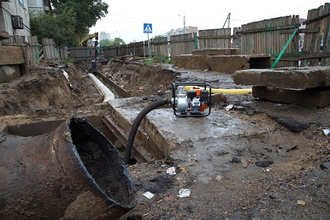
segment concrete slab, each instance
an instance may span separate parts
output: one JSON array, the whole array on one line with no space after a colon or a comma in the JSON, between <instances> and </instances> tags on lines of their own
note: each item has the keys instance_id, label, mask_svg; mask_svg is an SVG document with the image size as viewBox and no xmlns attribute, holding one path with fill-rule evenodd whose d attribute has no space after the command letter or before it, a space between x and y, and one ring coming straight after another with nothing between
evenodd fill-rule
<instances>
[{"instance_id":1,"label":"concrete slab","mask_svg":"<svg viewBox=\"0 0 330 220\"><path fill-rule=\"evenodd\" d=\"M238 48L205 48L207 49L202 49L194 50L192 51L192 55L207 55L211 56L216 55L240 55L240 49Z\"/></svg>"},{"instance_id":2,"label":"concrete slab","mask_svg":"<svg viewBox=\"0 0 330 220\"><path fill-rule=\"evenodd\" d=\"M23 64L25 63L23 53L20 47L12 46L1 46L0 49L0 66L7 65Z\"/></svg>"},{"instance_id":3,"label":"concrete slab","mask_svg":"<svg viewBox=\"0 0 330 220\"><path fill-rule=\"evenodd\" d=\"M323 87L315 89L297 90L280 89L276 88L272 88L261 86L252 86L252 93L254 97L271 101L280 102L284 103L297 104L302 106L319 107L325 107L330 105L330 88Z\"/></svg>"},{"instance_id":4,"label":"concrete slab","mask_svg":"<svg viewBox=\"0 0 330 220\"><path fill-rule=\"evenodd\" d=\"M10 37L9 33L5 31L1 30L0 31L0 40L7 39L11 38Z\"/></svg>"},{"instance_id":5,"label":"concrete slab","mask_svg":"<svg viewBox=\"0 0 330 220\"><path fill-rule=\"evenodd\" d=\"M182 54L184 55L173 56L173 63L175 67L187 69L206 70L204 69L214 71L233 74L235 71L244 69L255 68L270 68L270 55L216 55L212 56L204 55L200 55Z\"/></svg>"},{"instance_id":6,"label":"concrete slab","mask_svg":"<svg viewBox=\"0 0 330 220\"><path fill-rule=\"evenodd\" d=\"M213 71L223 72L228 73L234 73L236 70L248 68L245 66L247 65L249 61L249 57L241 55L233 55L235 56L229 55L218 55L216 56L208 56L206 60L210 69Z\"/></svg>"},{"instance_id":7,"label":"concrete slab","mask_svg":"<svg viewBox=\"0 0 330 220\"><path fill-rule=\"evenodd\" d=\"M247 85L251 85L271 87L275 88L284 89L302 89L322 87L326 86L330 86L330 67L308 67L298 68L292 67L294 68L265 69L259 69L239 70L235 72L233 77L236 84Z\"/></svg>"},{"instance_id":8,"label":"concrete slab","mask_svg":"<svg viewBox=\"0 0 330 220\"><path fill-rule=\"evenodd\" d=\"M152 111L147 115L141 123L141 127L140 131L145 132L155 145L151 148L147 149L152 156L157 159L161 159L168 154L175 152L176 159L191 157L193 159L194 155L187 155L181 151L181 146L191 145L199 159L203 163L208 161L211 154L217 154L213 151L219 151L233 152L244 145L245 137L253 135L261 135L265 131L256 132L257 128L250 123L218 111L212 112L210 116L194 118L194 117L183 118L177 117L173 114L172 108L160 108ZM126 98L113 100L109 104L114 111L113 117L116 122L128 132L131 125L140 111L149 104L144 102L139 98ZM233 139L238 142L242 141L242 144L232 145ZM209 142L205 150L205 141ZM234 138L233 135L239 137L241 138ZM218 148L221 142L221 149ZM228 144L226 141L228 137ZM140 138L138 135L136 138Z\"/></svg>"},{"instance_id":9,"label":"concrete slab","mask_svg":"<svg viewBox=\"0 0 330 220\"><path fill-rule=\"evenodd\" d=\"M175 67L189 69L195 69L202 70L209 69L209 66L206 60L207 56L203 55L198 55L185 54L181 55L175 56L173 58L173 63Z\"/></svg>"}]
</instances>

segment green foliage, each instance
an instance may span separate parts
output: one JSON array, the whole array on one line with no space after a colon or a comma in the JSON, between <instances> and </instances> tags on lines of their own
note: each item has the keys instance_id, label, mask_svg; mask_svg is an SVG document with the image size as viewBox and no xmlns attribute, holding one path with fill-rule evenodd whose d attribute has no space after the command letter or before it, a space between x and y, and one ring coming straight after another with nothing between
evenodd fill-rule
<instances>
[{"instance_id":1,"label":"green foliage","mask_svg":"<svg viewBox=\"0 0 330 220\"><path fill-rule=\"evenodd\" d=\"M97 20L98 20L105 16L108 12L108 4L100 0L51 0L52 3L55 9L53 10L55 15L61 15L66 11L70 10L74 12L73 16L76 18L75 30L74 30L77 35L81 38L89 33L89 28L96 24Z\"/></svg>"},{"instance_id":2,"label":"green foliage","mask_svg":"<svg viewBox=\"0 0 330 220\"><path fill-rule=\"evenodd\" d=\"M69 63L74 63L75 59L73 58L66 58L65 61Z\"/></svg>"},{"instance_id":3,"label":"green foliage","mask_svg":"<svg viewBox=\"0 0 330 220\"><path fill-rule=\"evenodd\" d=\"M158 65L158 63L156 63L151 60L146 60L142 63L145 65L154 66L154 65Z\"/></svg>"},{"instance_id":4,"label":"green foliage","mask_svg":"<svg viewBox=\"0 0 330 220\"><path fill-rule=\"evenodd\" d=\"M111 46L111 41L108 39L102 39L101 41L100 39L100 44L98 44L102 47L109 46Z\"/></svg>"},{"instance_id":5,"label":"green foliage","mask_svg":"<svg viewBox=\"0 0 330 220\"><path fill-rule=\"evenodd\" d=\"M124 40L118 37L116 37L116 39L115 37L113 41L112 41L110 46L122 45L126 45L126 44Z\"/></svg>"},{"instance_id":6,"label":"green foliage","mask_svg":"<svg viewBox=\"0 0 330 220\"><path fill-rule=\"evenodd\" d=\"M77 46L80 40L89 33L89 28L96 24L96 22L108 13L108 4L99 0L51 0L54 9L53 10L53 14L38 13L40 14L32 13L30 15L31 34L37 36L40 41L43 38L53 38L58 46Z\"/></svg>"},{"instance_id":7,"label":"green foliage","mask_svg":"<svg viewBox=\"0 0 330 220\"><path fill-rule=\"evenodd\" d=\"M101 47L111 46L110 47L121 45L126 45L125 41L123 41L123 39L116 37L118 38L113 39L115 40L104 39L100 41Z\"/></svg>"},{"instance_id":8,"label":"green foliage","mask_svg":"<svg viewBox=\"0 0 330 220\"><path fill-rule=\"evenodd\" d=\"M152 60L151 60L147 58L145 58L143 63L145 64L143 65L150 65L152 66L157 65L161 65L161 63L173 63L173 59L172 58L158 57L156 58Z\"/></svg>"},{"instance_id":9,"label":"green foliage","mask_svg":"<svg viewBox=\"0 0 330 220\"><path fill-rule=\"evenodd\" d=\"M163 63L173 63L173 59L171 58L161 57L157 57L158 60Z\"/></svg>"},{"instance_id":10,"label":"green foliage","mask_svg":"<svg viewBox=\"0 0 330 220\"><path fill-rule=\"evenodd\" d=\"M159 38L163 38L165 36L159 35L158 35L154 37L155 39Z\"/></svg>"},{"instance_id":11,"label":"green foliage","mask_svg":"<svg viewBox=\"0 0 330 220\"><path fill-rule=\"evenodd\" d=\"M31 33L32 35L37 36L40 41L44 38L53 38L57 46L72 46L76 45L79 39L75 34L75 29L76 21L73 10L62 11L64 12L60 15L53 16L42 12L38 13L30 13L30 17Z\"/></svg>"}]
</instances>

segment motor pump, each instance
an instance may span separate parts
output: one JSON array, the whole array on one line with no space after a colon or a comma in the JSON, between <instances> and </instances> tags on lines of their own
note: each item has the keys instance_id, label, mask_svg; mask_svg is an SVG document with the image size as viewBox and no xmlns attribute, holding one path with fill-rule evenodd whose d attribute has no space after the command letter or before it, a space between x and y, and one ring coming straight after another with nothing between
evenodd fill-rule
<instances>
[{"instance_id":1,"label":"motor pump","mask_svg":"<svg viewBox=\"0 0 330 220\"><path fill-rule=\"evenodd\" d=\"M172 90L173 94L171 102L175 115L179 117L201 117L208 116L211 112L211 87L209 83L187 82L180 82L178 83L172 83Z\"/></svg>"}]
</instances>

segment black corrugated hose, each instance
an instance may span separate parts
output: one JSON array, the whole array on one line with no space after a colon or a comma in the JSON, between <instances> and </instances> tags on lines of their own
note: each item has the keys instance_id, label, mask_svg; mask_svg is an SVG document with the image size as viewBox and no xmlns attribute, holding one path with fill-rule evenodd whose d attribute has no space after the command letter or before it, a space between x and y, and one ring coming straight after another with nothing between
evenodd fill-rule
<instances>
[{"instance_id":1,"label":"black corrugated hose","mask_svg":"<svg viewBox=\"0 0 330 220\"><path fill-rule=\"evenodd\" d=\"M146 115L151 111L159 107L170 103L170 100L166 99L162 99L164 100L158 100L152 103L145 108L139 113L134 122L131 128L128 138L127 144L125 150L124 161L127 165L129 162L134 141L136 133L141 122Z\"/></svg>"}]
</instances>

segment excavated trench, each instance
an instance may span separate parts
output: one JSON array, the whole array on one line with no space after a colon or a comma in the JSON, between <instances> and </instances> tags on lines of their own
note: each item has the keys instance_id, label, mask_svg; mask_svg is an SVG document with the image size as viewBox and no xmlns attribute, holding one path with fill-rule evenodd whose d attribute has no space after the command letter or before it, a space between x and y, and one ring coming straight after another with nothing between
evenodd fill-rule
<instances>
[{"instance_id":1,"label":"excavated trench","mask_svg":"<svg viewBox=\"0 0 330 220\"><path fill-rule=\"evenodd\" d=\"M193 218L215 219L215 216L243 218L247 216L242 206L247 207L254 217L269 218L276 216L284 217L283 212L293 211L292 215L303 216L296 206L291 205L298 199L309 201L307 197L313 198L315 205L309 204L308 208L315 209L328 197L324 194L322 182L319 177L312 180L322 185L315 193L316 187L298 188L313 182L299 183L305 178L304 173L312 169L318 171L318 166L325 156L314 154L314 150L322 151L325 138L316 130L317 124L313 118L305 119L309 124L315 124L304 131L294 134L268 117L262 110L267 109L274 113L292 113L295 118L304 114L299 107L253 101L249 96L227 96L229 102L239 106L244 101L247 114L237 108L229 111L224 110L219 100L210 116L203 118L176 118L170 109L160 108L148 114L148 120L143 120L135 143L132 157L138 161L146 161L156 159L156 163L142 163L138 166L128 166L127 171L119 154L123 155L122 149L126 144L131 125L139 112L155 100L169 98L170 82L181 80L205 81L226 88L237 88L230 76L210 73L206 74L191 71L183 74L177 74L170 70L162 70L137 64L117 62L106 67L98 77L105 85L113 91L117 99L110 104L104 103L95 89L84 93L86 83L93 88L86 75L75 78L76 73L72 75L73 88L65 90L67 96L71 93L79 93L67 102L76 109L78 117L71 118L70 113L56 117L44 114L51 110L36 107L37 117L30 121L16 121L15 116L6 127L0 137L1 147L10 141L14 142L1 150L0 161L5 161L11 158L6 167L1 166L2 173L8 175L0 185L0 219L25 219L32 216L36 219L56 217L66 219L91 219L101 214L106 219L114 219L149 213L149 217L162 218L169 215L180 220L183 215ZM180 170L164 193L155 193L155 199L148 200L142 196L146 189L144 185L164 171L170 165ZM193 196L184 200L175 196L181 187L191 189ZM268 160L274 161L268 170L257 167L253 162ZM296 181L297 188L280 191L282 185L287 183L286 178L290 181ZM277 199L285 201L286 206L279 206L266 192L278 192ZM47 89L22 84L20 87L43 91L40 100L45 99ZM325 112L314 110L312 115L306 108L305 116L319 118ZM22 183L14 184L17 180L11 179L10 173L15 172L22 177ZM25 96L23 102L10 100L18 110L20 102L27 106L29 98ZM19 150L19 141L27 142L31 144ZM61 90L57 88L50 103L57 103L56 92ZM60 167L50 167L55 161L59 161ZM209 204L220 204L208 211ZM259 213L261 203L263 209L272 211ZM57 154L60 149L69 149L70 151ZM57 213L62 213L57 216L49 211L50 207ZM72 157L68 163L60 160L68 157ZM73 102L81 97L83 103ZM165 158L164 164L156 158ZM48 148L47 157L43 158L42 153L46 153ZM54 113L64 112L55 108ZM13 148L12 155L6 150ZM136 205L136 196L141 203ZM43 84L51 85L51 80ZM329 216L325 211L321 216ZM136 195L133 180L137 187ZM44 205L48 198L51 202ZM37 143L42 143L39 149ZM160 147L156 146L154 139ZM131 209L126 215L122 215Z\"/></svg>"}]
</instances>

